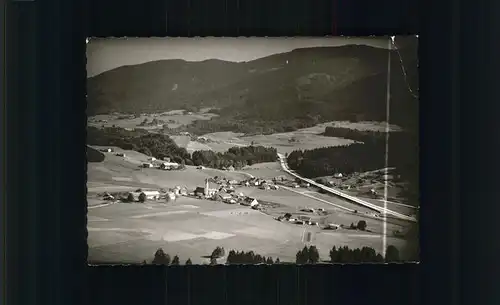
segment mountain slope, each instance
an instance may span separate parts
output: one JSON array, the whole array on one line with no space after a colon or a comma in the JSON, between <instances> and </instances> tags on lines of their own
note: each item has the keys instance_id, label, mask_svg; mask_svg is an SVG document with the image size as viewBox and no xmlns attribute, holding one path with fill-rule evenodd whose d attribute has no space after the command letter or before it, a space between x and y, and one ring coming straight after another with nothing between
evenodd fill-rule
<instances>
[{"instance_id":1,"label":"mountain slope","mask_svg":"<svg viewBox=\"0 0 500 305\"><path fill-rule=\"evenodd\" d=\"M103 73L88 80L88 113L131 112L165 111L175 109L188 105L197 107L210 106L220 108L220 116L205 124L252 123L264 125L308 118L311 124L320 121L349 119L354 120L384 120L386 111L388 50L359 45L350 45L341 47L304 48L243 63L237 63L214 60L199 62L188 62L181 60L168 60L123 67ZM397 51L392 51L391 87L392 121L405 123L410 118L416 118L417 101L409 94ZM406 55L405 70L408 75L416 75L416 60Z\"/></svg>"}]
</instances>

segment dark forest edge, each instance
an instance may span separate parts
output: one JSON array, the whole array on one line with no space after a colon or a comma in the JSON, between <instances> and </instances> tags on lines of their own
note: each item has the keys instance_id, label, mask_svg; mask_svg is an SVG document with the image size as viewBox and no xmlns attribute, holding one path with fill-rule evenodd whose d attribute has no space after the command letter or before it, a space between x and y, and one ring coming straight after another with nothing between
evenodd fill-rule
<instances>
[{"instance_id":1,"label":"dark forest edge","mask_svg":"<svg viewBox=\"0 0 500 305\"><path fill-rule=\"evenodd\" d=\"M351 249L347 246L339 247L333 246L329 253L329 260L321 260L318 249L313 245L307 247L305 245L303 249L298 251L296 255L296 264L339 263L388 263L401 262L399 250L390 244L386 249L385 258L370 247ZM257 254L253 251L240 251L230 250L227 254L225 265L244 264L290 264L285 262L281 262L278 258L267 257ZM151 264L156 265L169 265L171 266L180 265L180 258L176 255L171 259L170 255L165 253L163 249L159 248L155 253ZM216 247L210 255L210 265L218 265L217 259L225 257L226 253L224 247ZM189 257L184 265L192 265L192 261ZM142 264L148 264L144 260Z\"/></svg>"},{"instance_id":2,"label":"dark forest edge","mask_svg":"<svg viewBox=\"0 0 500 305\"><path fill-rule=\"evenodd\" d=\"M404 196L408 203L415 205L418 198L419 146L418 134L409 131L391 132L388 138L388 147L386 147L387 140L385 132L367 131L362 131L336 127L326 127L323 136L346 138L359 142L351 145L319 148L310 150L295 150L286 157L289 167L304 177L313 178L333 175L337 173L350 174L378 170L386 167L386 150L389 150L387 167L395 167L394 173L398 177L396 181L405 183Z\"/></svg>"},{"instance_id":3,"label":"dark forest edge","mask_svg":"<svg viewBox=\"0 0 500 305\"><path fill-rule=\"evenodd\" d=\"M173 161L183 165L188 165L205 166L213 168L221 169L233 166L236 170L248 165L266 162L275 162L277 159L277 152L274 148L259 146L235 147L230 148L224 153L210 151L208 150L195 151L191 154L184 148L179 147L168 135L151 133L145 130L137 129L131 130L115 127L98 128L89 126L87 130L87 144L101 146L115 146L125 150L133 150L161 160L165 158L169 158ZM89 150L93 154L94 150Z\"/></svg>"},{"instance_id":4,"label":"dark forest edge","mask_svg":"<svg viewBox=\"0 0 500 305\"><path fill-rule=\"evenodd\" d=\"M317 116L313 116L307 115L290 119L280 118L273 120L265 120L257 116L253 117L253 116L241 118L230 116L232 115L224 115L222 116L214 117L209 120L197 120L190 124L185 126L181 126L173 129L165 128L164 131L176 133L183 132L188 132L194 135L203 135L208 133L221 132L227 132L242 133L247 136L263 134L264 135L287 132L292 132L304 128L312 127L324 121ZM213 109L208 112L220 114L219 110Z\"/></svg>"}]
</instances>

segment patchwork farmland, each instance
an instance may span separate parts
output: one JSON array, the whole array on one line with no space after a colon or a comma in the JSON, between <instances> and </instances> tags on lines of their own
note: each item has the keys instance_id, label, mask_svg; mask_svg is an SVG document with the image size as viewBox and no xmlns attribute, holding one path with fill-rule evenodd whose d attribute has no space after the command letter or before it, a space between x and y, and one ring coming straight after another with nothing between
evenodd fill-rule
<instances>
[{"instance_id":1,"label":"patchwork farmland","mask_svg":"<svg viewBox=\"0 0 500 305\"><path fill-rule=\"evenodd\" d=\"M130 203L115 201L108 203L102 199L103 193L122 194L140 189L154 189L165 190L179 186L192 192L208 179L215 177L229 181L244 181L250 178L267 180L277 177L287 180L292 177L282 171L278 162L257 164L238 171L226 171L188 166L183 170L164 171L157 168L141 168L141 163L150 162L151 158L138 152L124 150L117 147L110 147L112 153L105 153L104 162L89 163L88 170L88 227L89 263L138 263L151 260L154 252L160 247L168 254L179 256L181 260L191 259L194 264L209 264L211 251L218 246L228 249L244 249L269 257L279 258L281 262L294 262L296 253L306 245L316 245L323 259L328 259L328 252L333 245L355 247L370 246L380 253L383 249L383 222L377 217L375 212L336 197L318 193L316 189L309 187L292 187L282 183L278 190L268 190L253 186L238 185L234 186L234 193L258 199L261 209L252 209L247 206L187 196L178 196L175 201L149 200L143 203ZM365 219L368 230L364 232L345 230L332 231L313 226L301 225L275 219L289 212L294 217L308 217L323 226L333 223L346 226ZM392 236L392 232L404 230L407 223L389 219L386 228L387 242L399 247L404 247L406 240ZM323 210L322 215L313 215L303 209ZM347 210L355 208L356 214ZM102 151L104 147L92 147Z\"/></svg>"}]
</instances>

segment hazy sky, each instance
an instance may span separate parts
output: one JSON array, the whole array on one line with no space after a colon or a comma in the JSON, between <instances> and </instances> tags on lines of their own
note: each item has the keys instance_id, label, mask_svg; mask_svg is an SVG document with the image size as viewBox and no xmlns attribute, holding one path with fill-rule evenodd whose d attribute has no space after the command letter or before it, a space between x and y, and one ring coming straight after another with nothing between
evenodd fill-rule
<instances>
[{"instance_id":1,"label":"hazy sky","mask_svg":"<svg viewBox=\"0 0 500 305\"><path fill-rule=\"evenodd\" d=\"M107 38L91 39L87 46L87 76L90 77L124 65L130 65L165 59L183 59L189 61L200 61L208 59L218 59L237 62L248 61L278 53L288 52L294 49L310 47L339 46L349 44L362 44L384 48L388 47L389 37L369 37L363 38L332 37L328 38Z\"/></svg>"}]
</instances>

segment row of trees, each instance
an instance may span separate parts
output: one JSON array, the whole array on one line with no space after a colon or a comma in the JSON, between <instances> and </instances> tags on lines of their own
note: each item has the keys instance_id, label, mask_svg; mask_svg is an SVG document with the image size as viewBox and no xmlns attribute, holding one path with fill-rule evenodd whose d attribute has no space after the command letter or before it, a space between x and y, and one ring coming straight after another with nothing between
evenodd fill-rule
<instances>
[{"instance_id":1,"label":"row of trees","mask_svg":"<svg viewBox=\"0 0 500 305\"><path fill-rule=\"evenodd\" d=\"M155 252L152 264L157 265L180 265L180 260L178 256L176 255L171 259L170 255L165 253L163 249L161 248L160 248ZM189 257L188 259L185 263L185 265L193 265ZM146 264L146 261L144 261L143 264Z\"/></svg>"},{"instance_id":2,"label":"row of trees","mask_svg":"<svg viewBox=\"0 0 500 305\"><path fill-rule=\"evenodd\" d=\"M107 127L100 129L95 127L89 126L87 130L87 142L89 145L112 146L116 146L124 149L137 151L145 154L149 156L153 156L157 158L171 157L172 160L179 163L183 160L190 159L190 155L185 148L180 148L168 135L148 133L148 131L139 129L129 130L117 127Z\"/></svg>"},{"instance_id":3,"label":"row of trees","mask_svg":"<svg viewBox=\"0 0 500 305\"><path fill-rule=\"evenodd\" d=\"M268 162L274 162L277 158L276 149L267 147L260 146L234 147L223 153L218 153L206 150L199 151L195 151L192 155L188 153L186 149L180 147L167 135L150 133L144 130L126 130L122 128L110 127L100 129L95 127L88 127L87 138L87 143L91 145L108 146L116 146L128 150L134 150L142 153L160 159L167 157L173 161L183 165L201 165L220 169L232 166L235 168L240 168L257 163Z\"/></svg>"},{"instance_id":4,"label":"row of trees","mask_svg":"<svg viewBox=\"0 0 500 305\"><path fill-rule=\"evenodd\" d=\"M348 128L339 127L327 126L322 134L323 136L344 138L362 142L377 141L385 141L386 136L386 132L370 131L364 131Z\"/></svg>"},{"instance_id":5,"label":"row of trees","mask_svg":"<svg viewBox=\"0 0 500 305\"><path fill-rule=\"evenodd\" d=\"M361 144L356 143L351 145L319 148L310 150L298 150L291 152L288 156L287 161L289 166L303 176L310 178L322 176L330 176L339 172L344 173L363 172L383 168L385 164L385 145L379 145L371 143Z\"/></svg>"},{"instance_id":6,"label":"row of trees","mask_svg":"<svg viewBox=\"0 0 500 305\"><path fill-rule=\"evenodd\" d=\"M367 247L352 249L346 246L340 247L333 246L329 253L330 263L367 263L400 262L400 256L399 251L394 245L389 245L386 249L385 259L381 254L376 252L373 248ZM279 257L275 260L271 257L267 257L257 254L252 251L240 251L230 250L226 259L226 264L281 264ZM303 249L298 251L296 255L296 264L315 264L321 261L320 256L317 246L312 245L308 247L306 245ZM180 261L177 255L172 258L160 248L155 252L152 264L159 265L179 265ZM217 259L225 256L225 251L223 247L217 247L210 256L210 264L213 265L217 264ZM192 263L189 258L184 265L191 265Z\"/></svg>"},{"instance_id":7,"label":"row of trees","mask_svg":"<svg viewBox=\"0 0 500 305\"><path fill-rule=\"evenodd\" d=\"M223 168L232 166L237 169L241 168L247 165L266 162L275 162L277 159L277 152L275 148L259 146L249 146L245 147L233 147L223 153L206 150L192 152L192 158L194 165L202 165L214 168Z\"/></svg>"},{"instance_id":8,"label":"row of trees","mask_svg":"<svg viewBox=\"0 0 500 305\"><path fill-rule=\"evenodd\" d=\"M381 254L376 252L373 248L367 247L352 249L346 246L338 248L335 246L331 249L329 254L331 263L371 263L394 262L400 262L399 251L396 247L389 245L386 250L386 254L385 259ZM315 246L306 247L306 246L296 254L296 264L314 264L320 262L320 256L318 250Z\"/></svg>"},{"instance_id":9,"label":"row of trees","mask_svg":"<svg viewBox=\"0 0 500 305\"><path fill-rule=\"evenodd\" d=\"M299 264L314 264L319 262L320 258L319 252L317 248L312 245L308 247L304 246L303 250L298 251L296 255L296 263Z\"/></svg>"},{"instance_id":10,"label":"row of trees","mask_svg":"<svg viewBox=\"0 0 500 305\"><path fill-rule=\"evenodd\" d=\"M196 135L201 135L216 132L229 132L242 133L246 135L269 134L295 131L298 129L311 127L320 122L309 117L301 118L293 118L265 119L265 114L260 112L258 116L248 116L243 119L234 117L234 113L226 114L219 110L220 117L215 117L210 120L197 120L189 125L176 128L172 130L176 132L186 131Z\"/></svg>"},{"instance_id":11,"label":"row of trees","mask_svg":"<svg viewBox=\"0 0 500 305\"><path fill-rule=\"evenodd\" d=\"M267 257L256 254L252 251L247 252L241 251L237 251L231 250L228 255L227 260L227 264L261 264L259 263L266 264L279 264L280 261L278 257L275 262L272 257Z\"/></svg>"}]
</instances>

